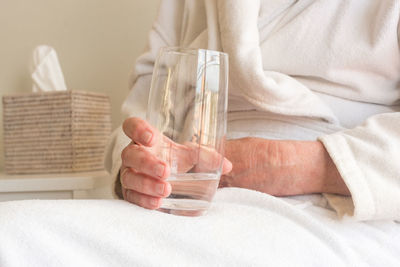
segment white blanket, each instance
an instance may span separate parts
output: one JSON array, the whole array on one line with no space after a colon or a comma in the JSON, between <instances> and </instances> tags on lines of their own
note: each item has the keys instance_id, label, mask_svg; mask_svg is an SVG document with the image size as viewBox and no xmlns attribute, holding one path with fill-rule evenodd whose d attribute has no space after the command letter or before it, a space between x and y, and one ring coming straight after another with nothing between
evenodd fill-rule
<instances>
[{"instance_id":1,"label":"white blanket","mask_svg":"<svg viewBox=\"0 0 400 267\"><path fill-rule=\"evenodd\" d=\"M227 188L218 191L213 205L205 216L197 217L182 217L144 209L120 200L51 200L17 201L0 203L0 267L45 266L241 266L400 266L400 224L388 221L362 223L336 219L336 213L326 208L326 201L317 195L307 199L297 198L277 198L253 191L234 188Z\"/></svg>"}]
</instances>

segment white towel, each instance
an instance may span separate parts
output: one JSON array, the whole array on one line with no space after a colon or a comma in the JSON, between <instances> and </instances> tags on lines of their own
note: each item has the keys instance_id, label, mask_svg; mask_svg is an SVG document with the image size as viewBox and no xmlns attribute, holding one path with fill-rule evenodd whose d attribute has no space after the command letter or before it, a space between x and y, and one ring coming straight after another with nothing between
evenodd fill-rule
<instances>
[{"instance_id":1,"label":"white towel","mask_svg":"<svg viewBox=\"0 0 400 267\"><path fill-rule=\"evenodd\" d=\"M182 217L144 209L120 200L48 200L0 202L0 267L27 266L189 266L400 266L400 225L393 222L374 222L369 223L338 221L334 212L326 208L324 200L317 195L305 201L291 198L278 198L245 189L227 188L218 191L214 204L205 216L197 217Z\"/></svg>"}]
</instances>

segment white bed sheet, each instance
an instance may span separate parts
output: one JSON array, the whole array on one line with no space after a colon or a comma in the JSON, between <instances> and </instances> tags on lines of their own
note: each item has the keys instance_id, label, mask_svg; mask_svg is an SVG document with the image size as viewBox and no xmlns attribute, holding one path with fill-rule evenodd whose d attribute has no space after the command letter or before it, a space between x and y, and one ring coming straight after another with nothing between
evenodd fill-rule
<instances>
[{"instance_id":1,"label":"white bed sheet","mask_svg":"<svg viewBox=\"0 0 400 267\"><path fill-rule=\"evenodd\" d=\"M354 222L348 219L339 220L334 212L326 207L326 201L318 195L309 197L277 198L250 190L234 188L226 188L218 191L213 205L205 216L197 217L182 217L144 209L120 200L39 200L4 202L0 204L0 267L19 266L198 266L400 266L400 224L393 221L363 222Z\"/></svg>"}]
</instances>

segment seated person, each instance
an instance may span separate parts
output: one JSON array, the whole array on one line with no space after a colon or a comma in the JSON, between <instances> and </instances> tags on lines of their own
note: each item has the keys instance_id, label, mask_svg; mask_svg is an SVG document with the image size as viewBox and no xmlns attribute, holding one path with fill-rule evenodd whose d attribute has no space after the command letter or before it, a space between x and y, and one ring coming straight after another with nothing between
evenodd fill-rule
<instances>
[{"instance_id":1,"label":"seated person","mask_svg":"<svg viewBox=\"0 0 400 267\"><path fill-rule=\"evenodd\" d=\"M229 54L230 66L228 124L228 140L226 144L226 161L220 183L220 187L241 187L255 190L276 196L284 196L323 193L330 205L340 216L346 214L357 220L400 220L400 65L398 28L399 22L399 4L396 0L300 1L261 1L225 0L216 1L173 0L162 1L158 17L150 33L148 51L137 60L131 84L132 88L122 110L128 116L121 129L115 132L106 159L106 165L116 180L115 191L120 198L149 209L159 209L163 197L167 197L172 188L165 179L168 175L168 165L155 157L146 147L151 147L160 134L144 120L153 66L159 47L174 46L219 50Z\"/></svg>"}]
</instances>

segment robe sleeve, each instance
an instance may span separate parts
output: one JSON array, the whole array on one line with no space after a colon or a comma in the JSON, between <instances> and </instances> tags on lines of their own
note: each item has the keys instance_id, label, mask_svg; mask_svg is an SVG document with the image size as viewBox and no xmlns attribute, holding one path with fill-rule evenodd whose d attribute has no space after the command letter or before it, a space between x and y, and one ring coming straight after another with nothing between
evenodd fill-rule
<instances>
[{"instance_id":1,"label":"robe sleeve","mask_svg":"<svg viewBox=\"0 0 400 267\"><path fill-rule=\"evenodd\" d=\"M376 115L371 117L363 124L355 128L320 137L320 140L324 145L334 162L351 193L351 197L344 197L332 195L325 195L333 208L337 211L339 215L350 215L356 220L383 220L387 219L400 221L400 113L394 112Z\"/></svg>"}]
</instances>

